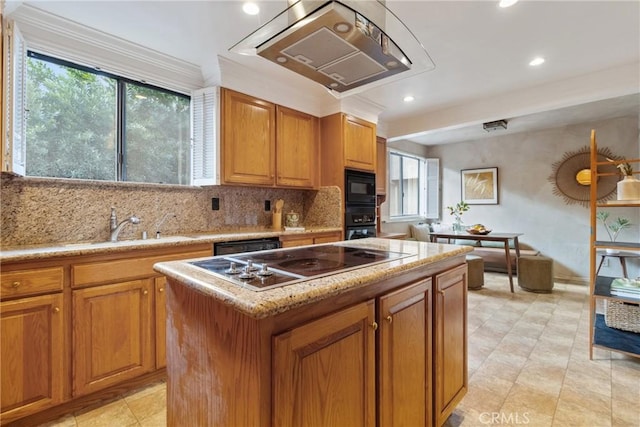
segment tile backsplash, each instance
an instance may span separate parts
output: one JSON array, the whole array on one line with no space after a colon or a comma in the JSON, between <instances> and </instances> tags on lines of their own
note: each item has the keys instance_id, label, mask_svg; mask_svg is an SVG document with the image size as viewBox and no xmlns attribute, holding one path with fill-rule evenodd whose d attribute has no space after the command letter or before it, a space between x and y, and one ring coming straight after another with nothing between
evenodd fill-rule
<instances>
[{"instance_id":1,"label":"tile backsplash","mask_svg":"<svg viewBox=\"0 0 640 427\"><path fill-rule=\"evenodd\" d=\"M284 199L283 212L295 211L301 214L301 225L308 227L341 227L341 191L336 187L324 187L318 190L304 190L226 186L192 187L168 185L123 183L65 179L25 178L2 173L0 190L1 204L0 218L2 222L0 245L10 246L70 242L105 241L109 238L109 220L111 207L115 207L119 222L134 214L141 219L140 225L126 225L120 234L119 240L138 239L145 230L150 238L155 236L157 224L167 212L176 216L167 218L160 227L160 231L165 235L234 230L252 230L269 228L271 224L271 213L264 210L265 200L269 200L273 208L277 199ZM212 198L219 198L219 210L212 210Z\"/></svg>"}]
</instances>

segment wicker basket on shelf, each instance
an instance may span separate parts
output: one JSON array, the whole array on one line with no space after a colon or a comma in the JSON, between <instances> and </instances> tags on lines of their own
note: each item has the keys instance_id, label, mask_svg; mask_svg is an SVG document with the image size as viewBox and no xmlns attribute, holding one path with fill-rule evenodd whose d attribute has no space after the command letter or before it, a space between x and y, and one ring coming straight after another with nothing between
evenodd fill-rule
<instances>
[{"instance_id":1,"label":"wicker basket on shelf","mask_svg":"<svg viewBox=\"0 0 640 427\"><path fill-rule=\"evenodd\" d=\"M605 318L605 324L609 327L632 332L640 333L640 304L628 303L624 302L607 300L605 304L605 308L604 312Z\"/></svg>"}]
</instances>

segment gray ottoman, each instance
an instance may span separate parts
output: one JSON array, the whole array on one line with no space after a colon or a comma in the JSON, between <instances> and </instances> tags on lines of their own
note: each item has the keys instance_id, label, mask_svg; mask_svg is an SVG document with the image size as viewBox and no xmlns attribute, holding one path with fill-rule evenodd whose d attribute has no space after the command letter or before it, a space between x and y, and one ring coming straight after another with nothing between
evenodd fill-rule
<instances>
[{"instance_id":1,"label":"gray ottoman","mask_svg":"<svg viewBox=\"0 0 640 427\"><path fill-rule=\"evenodd\" d=\"M543 256L520 256L518 259L518 267L517 271L518 281L518 285L523 289L530 292L543 293L550 293L554 287L553 276L553 259Z\"/></svg>"},{"instance_id":2,"label":"gray ottoman","mask_svg":"<svg viewBox=\"0 0 640 427\"><path fill-rule=\"evenodd\" d=\"M478 256L472 255L467 255L466 259L468 270L468 289L474 290L478 290L482 288L484 284L484 262L483 258Z\"/></svg>"}]
</instances>

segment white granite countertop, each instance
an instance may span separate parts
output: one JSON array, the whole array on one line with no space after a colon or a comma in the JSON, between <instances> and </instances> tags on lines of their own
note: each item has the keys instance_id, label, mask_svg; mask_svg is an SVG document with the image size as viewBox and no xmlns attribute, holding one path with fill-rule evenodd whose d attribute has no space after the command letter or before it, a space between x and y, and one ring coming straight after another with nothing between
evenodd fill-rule
<instances>
[{"instance_id":1,"label":"white granite countertop","mask_svg":"<svg viewBox=\"0 0 640 427\"><path fill-rule=\"evenodd\" d=\"M311 303L361 287L413 268L472 251L473 247L413 241L371 238L333 243L338 244L411 254L409 256L336 274L298 282L280 287L259 291L252 290L213 275L188 263L188 260L157 263L154 267L155 270L207 296L217 299L241 312L257 319L269 317L289 310L293 308Z\"/></svg>"},{"instance_id":2,"label":"white granite countertop","mask_svg":"<svg viewBox=\"0 0 640 427\"><path fill-rule=\"evenodd\" d=\"M7 247L3 247L0 251L0 262L13 262L46 259L44 258L88 255L106 253L114 253L142 249L185 246L203 243L211 243L275 237L328 232L341 232L342 228L309 228L302 231L275 231L270 229L244 230L235 230L220 232L205 232L193 234L166 236L157 239L153 237L143 240L127 240L115 242L86 242Z\"/></svg>"}]
</instances>

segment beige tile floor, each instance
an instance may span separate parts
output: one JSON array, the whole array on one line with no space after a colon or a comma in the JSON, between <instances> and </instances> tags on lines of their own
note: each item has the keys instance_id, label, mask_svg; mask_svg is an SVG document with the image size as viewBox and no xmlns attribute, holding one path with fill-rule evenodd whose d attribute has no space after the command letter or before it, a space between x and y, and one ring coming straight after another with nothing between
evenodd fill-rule
<instances>
[{"instance_id":1,"label":"beige tile floor","mask_svg":"<svg viewBox=\"0 0 640 427\"><path fill-rule=\"evenodd\" d=\"M613 352L597 350L593 361L588 358L589 304L587 287L557 283L552 294L531 294L517 287L514 294L510 293L506 275L486 272L484 289L469 292L468 306L469 344L469 392L447 422L448 427L467 426L510 425L566 427L640 427L640 359L627 357ZM127 395L99 408L70 415L47 425L58 427L142 426L165 427L166 383L157 383Z\"/></svg>"}]
</instances>

